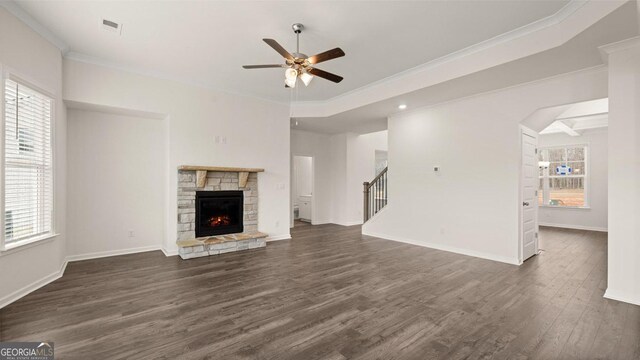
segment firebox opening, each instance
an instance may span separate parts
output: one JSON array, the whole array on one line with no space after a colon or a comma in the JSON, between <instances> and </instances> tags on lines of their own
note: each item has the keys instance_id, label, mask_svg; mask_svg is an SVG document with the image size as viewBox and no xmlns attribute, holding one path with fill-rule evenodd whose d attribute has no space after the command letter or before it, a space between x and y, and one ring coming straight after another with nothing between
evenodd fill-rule
<instances>
[{"instance_id":1,"label":"firebox opening","mask_svg":"<svg viewBox=\"0 0 640 360\"><path fill-rule=\"evenodd\" d=\"M196 194L196 219L195 223L196 227L195 232L196 237L201 237L243 232L243 191L198 191Z\"/></svg>"}]
</instances>

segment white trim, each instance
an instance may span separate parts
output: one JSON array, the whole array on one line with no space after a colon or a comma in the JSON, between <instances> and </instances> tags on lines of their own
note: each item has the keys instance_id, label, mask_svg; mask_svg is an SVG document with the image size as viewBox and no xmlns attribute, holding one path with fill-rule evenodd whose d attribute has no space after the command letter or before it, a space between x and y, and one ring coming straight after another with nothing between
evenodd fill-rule
<instances>
[{"instance_id":1,"label":"white trim","mask_svg":"<svg viewBox=\"0 0 640 360\"><path fill-rule=\"evenodd\" d=\"M361 225L363 224L363 221L349 221L345 222L333 222L333 224L344 226L348 226Z\"/></svg>"},{"instance_id":2,"label":"white trim","mask_svg":"<svg viewBox=\"0 0 640 360\"><path fill-rule=\"evenodd\" d=\"M48 233L38 237L34 237L10 243L6 245L2 244L4 247L0 249L0 256L2 256L13 253L36 246L37 245L46 243L52 240L61 234L55 233Z\"/></svg>"},{"instance_id":3,"label":"white trim","mask_svg":"<svg viewBox=\"0 0 640 360\"><path fill-rule=\"evenodd\" d=\"M603 227L583 226L584 225L563 224L543 223L539 223L539 226L562 228L580 230L596 231L601 232L608 232L608 229Z\"/></svg>"},{"instance_id":4,"label":"white trim","mask_svg":"<svg viewBox=\"0 0 640 360\"><path fill-rule=\"evenodd\" d=\"M634 296L620 292L615 292L617 291L610 289L612 288L607 288L603 297L609 299L623 302L635 305L639 305L640 307L640 298L634 298Z\"/></svg>"},{"instance_id":5,"label":"white trim","mask_svg":"<svg viewBox=\"0 0 640 360\"><path fill-rule=\"evenodd\" d=\"M57 91L49 88L40 82L5 65L0 64L0 104L0 124L2 125L0 131L0 214L4 214L5 210L5 199L4 195L5 183L5 113L3 104L5 103L5 81L9 80L13 81L45 96L50 98L51 102L50 131L51 175L51 228L49 232L43 235L23 239L7 245L5 242L5 222L4 215L0 216L0 252L9 252L32 247L36 243L43 243L59 235L56 228L59 228L56 208L57 204L56 187L58 174L57 173L57 149L56 145L57 133L57 105L59 100Z\"/></svg>"},{"instance_id":6,"label":"white trim","mask_svg":"<svg viewBox=\"0 0 640 360\"><path fill-rule=\"evenodd\" d=\"M162 251L166 257L177 255L177 251L173 254L167 251L157 244L152 246L140 247L121 250L117 250L91 253L76 255L71 255L66 257L61 266L60 270L44 277L0 299L0 309L14 302L36 290L62 277L68 263L70 262L95 259L113 256L125 255L158 250ZM41 244L42 242L37 242L37 244Z\"/></svg>"},{"instance_id":7,"label":"white trim","mask_svg":"<svg viewBox=\"0 0 640 360\"><path fill-rule=\"evenodd\" d=\"M241 97L255 99L264 102L287 106L291 105L289 101L280 101L252 94L238 92L222 88L202 82L195 81L191 79L183 77L170 75L162 72L154 71L148 69L129 66L110 61L100 59L87 55L71 51L64 54L64 59L81 63L93 65L124 72L135 75L139 75L156 79L171 81L217 92Z\"/></svg>"},{"instance_id":8,"label":"white trim","mask_svg":"<svg viewBox=\"0 0 640 360\"><path fill-rule=\"evenodd\" d=\"M319 220L313 221L312 219L311 225L317 225L330 224L331 222L332 221L326 220Z\"/></svg>"},{"instance_id":9,"label":"white trim","mask_svg":"<svg viewBox=\"0 0 640 360\"><path fill-rule=\"evenodd\" d=\"M601 57L605 64L608 64L608 59L610 54L636 46L640 46L640 36L634 37L598 47L599 52L600 50Z\"/></svg>"},{"instance_id":10,"label":"white trim","mask_svg":"<svg viewBox=\"0 0 640 360\"><path fill-rule=\"evenodd\" d=\"M0 299L0 309L4 308L4 307L37 290L62 277L66 268L68 262L65 258L59 270L15 291Z\"/></svg>"},{"instance_id":11,"label":"white trim","mask_svg":"<svg viewBox=\"0 0 640 360\"><path fill-rule=\"evenodd\" d=\"M63 55L69 51L69 47L67 43L41 24L25 11L15 1L9 0L5 1L0 1L0 5L30 28L56 47L58 48Z\"/></svg>"},{"instance_id":12,"label":"white trim","mask_svg":"<svg viewBox=\"0 0 640 360\"><path fill-rule=\"evenodd\" d=\"M368 84L356 89L341 94L327 100L313 101L302 101L294 103L297 104L317 104L326 103L335 99L357 93L398 78L410 78L418 74L432 69L442 64L477 53L507 42L515 40L524 36L532 34L561 23L573 14L588 2L583 0L571 0L565 6L555 13L551 15L494 37L469 46L435 59Z\"/></svg>"},{"instance_id":13,"label":"white trim","mask_svg":"<svg viewBox=\"0 0 640 360\"><path fill-rule=\"evenodd\" d=\"M578 210L591 210L591 207L589 206L564 206L554 205L550 205L542 204L544 205L539 205L540 208L559 209Z\"/></svg>"},{"instance_id":14,"label":"white trim","mask_svg":"<svg viewBox=\"0 0 640 360\"><path fill-rule=\"evenodd\" d=\"M523 173L524 171L522 157L523 159L523 135L529 136L535 139L536 145L536 149L538 149L539 134L535 131L521 124L520 125L520 131L518 137L520 151L519 162L518 160L519 168L518 175L519 179L518 200L517 208L518 214L518 264L521 264L524 260L524 248L523 225L523 187ZM539 232L539 212L538 201L536 197L534 204L536 208L535 211L535 230L537 235ZM535 244L535 252L538 253L539 249L539 239L536 237Z\"/></svg>"},{"instance_id":15,"label":"white trim","mask_svg":"<svg viewBox=\"0 0 640 360\"><path fill-rule=\"evenodd\" d=\"M376 232L364 231L361 234L387 240L395 241L423 247L460 254L509 264L514 265L521 265L521 263L518 259L499 256L493 254L471 250L445 245L432 243L394 236Z\"/></svg>"},{"instance_id":16,"label":"white trim","mask_svg":"<svg viewBox=\"0 0 640 360\"><path fill-rule=\"evenodd\" d=\"M312 101L300 101L292 103L292 116L300 118L317 117L328 117L387 99L392 98L490 68L561 46L592 25L624 4L623 2L612 2L572 0L562 9L550 16L493 38L410 69L326 100ZM445 72L451 72L456 74L445 76L437 73L441 69ZM466 70L459 69L462 64ZM489 61L489 57L497 59Z\"/></svg>"},{"instance_id":17,"label":"white trim","mask_svg":"<svg viewBox=\"0 0 640 360\"><path fill-rule=\"evenodd\" d=\"M584 173L580 175L547 175L540 178L544 180L549 179L562 179L583 178L583 190L584 206L571 206L553 205L543 204L538 207L552 208L575 209L591 210L590 201L590 193L589 188L591 180L590 161L590 143L577 143L575 144L548 146L543 146L538 148L538 151L554 149L565 149L565 155L568 148L584 147L584 160L580 161L580 160L573 161L565 160L564 163L577 162L584 162ZM543 189L543 196L546 202L548 194L545 194ZM557 163L563 163L560 161L554 161ZM549 187L545 184L545 190ZM550 195L551 190L549 190Z\"/></svg>"},{"instance_id":18,"label":"white trim","mask_svg":"<svg viewBox=\"0 0 640 360\"><path fill-rule=\"evenodd\" d=\"M78 261L108 257L115 256L131 254L152 251L162 250L161 246L157 245L150 246L141 247L118 250L111 250L107 251L97 252L75 255L70 255L66 257L66 260L70 262L74 261Z\"/></svg>"},{"instance_id":19,"label":"white trim","mask_svg":"<svg viewBox=\"0 0 640 360\"><path fill-rule=\"evenodd\" d=\"M161 251L163 252L166 257L177 256L178 254L178 250L176 249L171 250L164 248L166 247L161 247Z\"/></svg>"},{"instance_id":20,"label":"white trim","mask_svg":"<svg viewBox=\"0 0 640 360\"><path fill-rule=\"evenodd\" d=\"M266 238L266 242L276 241L283 240L287 240L292 239L291 235L289 234L281 234L283 235L278 235L270 236Z\"/></svg>"}]
</instances>

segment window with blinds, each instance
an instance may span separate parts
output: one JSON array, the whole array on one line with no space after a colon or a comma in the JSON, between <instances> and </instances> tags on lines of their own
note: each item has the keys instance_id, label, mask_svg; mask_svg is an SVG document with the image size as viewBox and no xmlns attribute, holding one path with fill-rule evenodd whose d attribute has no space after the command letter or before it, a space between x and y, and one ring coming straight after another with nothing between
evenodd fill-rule
<instances>
[{"instance_id":1,"label":"window with blinds","mask_svg":"<svg viewBox=\"0 0 640 360\"><path fill-rule=\"evenodd\" d=\"M4 246L45 236L52 232L53 187L51 130L52 110L52 99L18 82L9 79L5 81L4 98L4 208Z\"/></svg>"}]
</instances>

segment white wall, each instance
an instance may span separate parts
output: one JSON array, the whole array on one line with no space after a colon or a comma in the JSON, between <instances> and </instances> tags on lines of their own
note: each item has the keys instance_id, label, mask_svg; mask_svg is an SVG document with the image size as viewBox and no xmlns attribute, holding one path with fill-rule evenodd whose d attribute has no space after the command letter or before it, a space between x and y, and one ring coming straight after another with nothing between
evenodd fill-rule
<instances>
[{"instance_id":1,"label":"white wall","mask_svg":"<svg viewBox=\"0 0 640 360\"><path fill-rule=\"evenodd\" d=\"M563 133L538 135L538 147L548 147L570 145L588 145L588 161L587 194L589 209L553 207L543 206L539 207L539 221L541 225L601 231L607 231L608 203L607 199L608 179L608 134L606 128L583 131L581 136L574 137Z\"/></svg>"},{"instance_id":2,"label":"white wall","mask_svg":"<svg viewBox=\"0 0 640 360\"><path fill-rule=\"evenodd\" d=\"M640 37L626 42L614 44L604 50L608 52L609 76L609 180L608 195L609 199L608 274L608 286L605 296L611 298L640 305L640 241L640 158Z\"/></svg>"},{"instance_id":3,"label":"white wall","mask_svg":"<svg viewBox=\"0 0 640 360\"><path fill-rule=\"evenodd\" d=\"M62 86L62 59L60 51L0 6L0 65L28 81L56 95L54 137L54 153L55 215L54 224L56 232L60 234L52 240L37 243L32 246L23 247L0 254L0 308L61 275L61 268L64 264L66 231L65 227L66 211L66 178L66 113L64 104L61 100Z\"/></svg>"},{"instance_id":4,"label":"white wall","mask_svg":"<svg viewBox=\"0 0 640 360\"><path fill-rule=\"evenodd\" d=\"M314 197L312 213L312 224L318 224L327 223L331 222L332 190L332 165L329 148L329 135L298 130L291 130L290 140L292 157L296 155L313 157L314 169ZM291 215L290 226L293 226L293 216ZM291 193L291 201L292 201L296 194ZM293 201L291 203L291 214L293 213ZM294 176L292 171L291 176Z\"/></svg>"},{"instance_id":5,"label":"white wall","mask_svg":"<svg viewBox=\"0 0 640 360\"><path fill-rule=\"evenodd\" d=\"M363 221L363 182L370 181L377 175L375 169L375 154L376 150L388 151L388 131L383 131L359 135L354 135L348 138L347 147L347 156L348 160L347 173L347 201L345 205L347 209L346 219L342 222L349 224L361 224Z\"/></svg>"},{"instance_id":6,"label":"white wall","mask_svg":"<svg viewBox=\"0 0 640 360\"><path fill-rule=\"evenodd\" d=\"M307 196L312 195L313 191L312 166L313 158L308 156L294 156L293 162L294 174L294 182L295 182L292 186L294 190L294 204L299 196Z\"/></svg>"},{"instance_id":7,"label":"white wall","mask_svg":"<svg viewBox=\"0 0 640 360\"><path fill-rule=\"evenodd\" d=\"M342 225L362 224L363 182L372 180L375 176L375 150L387 150L387 131L383 131L361 135L353 133L346 133L330 135L298 130L291 130L291 147L292 155L314 156L314 184L315 190L313 216L312 223L317 224L330 222Z\"/></svg>"},{"instance_id":8,"label":"white wall","mask_svg":"<svg viewBox=\"0 0 640 360\"><path fill-rule=\"evenodd\" d=\"M386 208L363 226L363 233L515 264L519 262L519 226L520 122L539 108L605 97L607 92L607 72L601 67L474 96L443 104L399 114L389 119L389 203ZM440 166L440 173L434 173L433 166Z\"/></svg>"},{"instance_id":9,"label":"white wall","mask_svg":"<svg viewBox=\"0 0 640 360\"><path fill-rule=\"evenodd\" d=\"M71 165L68 169L68 187L73 190L68 193L68 255L74 258L84 258L129 251L161 248L164 239L165 223L165 207L166 171L165 167L166 147L163 121L158 119L127 116L94 111L68 109L68 161Z\"/></svg>"},{"instance_id":10,"label":"white wall","mask_svg":"<svg viewBox=\"0 0 640 360\"><path fill-rule=\"evenodd\" d=\"M259 230L268 234L273 238L289 238L289 186L290 172L289 109L287 105L241 96L176 82L149 77L87 63L64 60L64 99L75 102L164 114L168 116L164 124L167 136L167 144L165 201L166 205L164 248L171 253L176 253L177 179L177 167L181 165L202 165L264 168L266 172L258 174L259 192Z\"/></svg>"}]
</instances>

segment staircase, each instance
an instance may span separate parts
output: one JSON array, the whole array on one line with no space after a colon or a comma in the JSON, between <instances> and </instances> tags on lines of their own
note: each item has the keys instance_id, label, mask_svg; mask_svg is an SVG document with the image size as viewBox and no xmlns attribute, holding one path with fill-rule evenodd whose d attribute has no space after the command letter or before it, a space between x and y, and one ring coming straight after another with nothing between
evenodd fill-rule
<instances>
[{"instance_id":1,"label":"staircase","mask_svg":"<svg viewBox=\"0 0 640 360\"><path fill-rule=\"evenodd\" d=\"M364 192L364 206L363 208L364 222L366 222L387 205L387 175L388 167L386 167L370 182L363 182Z\"/></svg>"}]
</instances>

